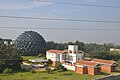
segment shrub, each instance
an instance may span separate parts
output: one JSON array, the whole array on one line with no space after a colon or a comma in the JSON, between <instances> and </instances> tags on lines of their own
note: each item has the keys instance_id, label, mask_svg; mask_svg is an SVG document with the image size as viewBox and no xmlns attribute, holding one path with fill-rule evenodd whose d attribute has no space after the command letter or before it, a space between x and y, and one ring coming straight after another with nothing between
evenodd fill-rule
<instances>
[{"instance_id":1,"label":"shrub","mask_svg":"<svg viewBox=\"0 0 120 80\"><path fill-rule=\"evenodd\" d=\"M43 57L43 55L41 54L39 54L38 57Z\"/></svg>"},{"instance_id":2,"label":"shrub","mask_svg":"<svg viewBox=\"0 0 120 80\"><path fill-rule=\"evenodd\" d=\"M55 68L59 71L57 72L65 71L66 71L66 70L63 65L59 62L58 61Z\"/></svg>"},{"instance_id":3,"label":"shrub","mask_svg":"<svg viewBox=\"0 0 120 80\"><path fill-rule=\"evenodd\" d=\"M12 73L12 69L8 68L6 68L3 72L4 74L8 74Z\"/></svg>"},{"instance_id":4,"label":"shrub","mask_svg":"<svg viewBox=\"0 0 120 80\"><path fill-rule=\"evenodd\" d=\"M44 57L42 58L46 60L48 58Z\"/></svg>"},{"instance_id":5,"label":"shrub","mask_svg":"<svg viewBox=\"0 0 120 80\"><path fill-rule=\"evenodd\" d=\"M34 68L30 65L21 65L21 69L28 71L30 71Z\"/></svg>"},{"instance_id":6,"label":"shrub","mask_svg":"<svg viewBox=\"0 0 120 80\"><path fill-rule=\"evenodd\" d=\"M48 66L52 66L52 60L50 59L48 59L47 64Z\"/></svg>"},{"instance_id":7,"label":"shrub","mask_svg":"<svg viewBox=\"0 0 120 80\"><path fill-rule=\"evenodd\" d=\"M67 68L64 68L63 71L67 71Z\"/></svg>"},{"instance_id":8,"label":"shrub","mask_svg":"<svg viewBox=\"0 0 120 80\"><path fill-rule=\"evenodd\" d=\"M51 68L47 67L46 66L46 70L48 74L51 72Z\"/></svg>"},{"instance_id":9,"label":"shrub","mask_svg":"<svg viewBox=\"0 0 120 80\"><path fill-rule=\"evenodd\" d=\"M29 71L32 73L36 73L36 71L34 70Z\"/></svg>"}]
</instances>

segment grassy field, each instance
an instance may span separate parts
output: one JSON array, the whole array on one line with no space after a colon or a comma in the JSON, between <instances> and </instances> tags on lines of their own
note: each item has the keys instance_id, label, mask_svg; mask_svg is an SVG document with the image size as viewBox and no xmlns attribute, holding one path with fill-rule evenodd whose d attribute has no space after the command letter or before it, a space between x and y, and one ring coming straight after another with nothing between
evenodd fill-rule
<instances>
[{"instance_id":1,"label":"grassy field","mask_svg":"<svg viewBox=\"0 0 120 80\"><path fill-rule=\"evenodd\" d=\"M0 80L91 80L102 76L104 75L98 75L94 76L86 74L84 75L78 74L72 71L61 72L57 72L56 71L52 72L51 74L49 74L45 72L39 72L35 73L27 72L21 72L15 73L11 75L0 74Z\"/></svg>"},{"instance_id":2,"label":"grassy field","mask_svg":"<svg viewBox=\"0 0 120 80\"><path fill-rule=\"evenodd\" d=\"M21 57L25 60L34 59L39 59L39 57L37 56L23 56Z\"/></svg>"}]
</instances>

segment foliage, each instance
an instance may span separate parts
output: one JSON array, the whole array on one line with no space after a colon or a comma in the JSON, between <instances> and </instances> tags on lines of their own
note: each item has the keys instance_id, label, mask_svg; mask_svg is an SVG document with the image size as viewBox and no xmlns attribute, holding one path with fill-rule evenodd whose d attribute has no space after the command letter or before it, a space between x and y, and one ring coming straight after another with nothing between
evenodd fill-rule
<instances>
[{"instance_id":1,"label":"foliage","mask_svg":"<svg viewBox=\"0 0 120 80\"><path fill-rule=\"evenodd\" d=\"M118 65L117 65L120 70L120 59L117 61Z\"/></svg>"},{"instance_id":2,"label":"foliage","mask_svg":"<svg viewBox=\"0 0 120 80\"><path fill-rule=\"evenodd\" d=\"M41 57L43 57L43 54L38 54L39 59Z\"/></svg>"},{"instance_id":3,"label":"foliage","mask_svg":"<svg viewBox=\"0 0 120 80\"><path fill-rule=\"evenodd\" d=\"M110 55L108 56L112 57L110 58L116 61L118 61L120 58L120 54L118 53L110 53Z\"/></svg>"},{"instance_id":4,"label":"foliage","mask_svg":"<svg viewBox=\"0 0 120 80\"><path fill-rule=\"evenodd\" d=\"M46 70L48 74L51 72L51 68L47 67L46 67L45 71Z\"/></svg>"},{"instance_id":5,"label":"foliage","mask_svg":"<svg viewBox=\"0 0 120 80\"><path fill-rule=\"evenodd\" d=\"M62 64L58 61L56 64L56 67L55 68L59 71L57 72L65 71L66 71L66 70Z\"/></svg>"},{"instance_id":6,"label":"foliage","mask_svg":"<svg viewBox=\"0 0 120 80\"><path fill-rule=\"evenodd\" d=\"M52 66L52 60L50 59L48 59L47 64L47 66Z\"/></svg>"},{"instance_id":7,"label":"foliage","mask_svg":"<svg viewBox=\"0 0 120 80\"><path fill-rule=\"evenodd\" d=\"M4 68L6 69L2 72L5 74L9 74L12 73L12 69L8 68Z\"/></svg>"},{"instance_id":8,"label":"foliage","mask_svg":"<svg viewBox=\"0 0 120 80\"><path fill-rule=\"evenodd\" d=\"M29 71L29 72L33 70L33 67L30 65L21 65L21 69L28 71Z\"/></svg>"},{"instance_id":9,"label":"foliage","mask_svg":"<svg viewBox=\"0 0 120 80\"><path fill-rule=\"evenodd\" d=\"M52 41L50 41L46 42L46 46L47 50L52 49L56 49L61 50L69 48L68 47L68 45L78 45L78 49L81 50L83 50L84 52L85 47L83 42L79 42L78 39L76 42L72 42L64 43L56 43Z\"/></svg>"},{"instance_id":10,"label":"foliage","mask_svg":"<svg viewBox=\"0 0 120 80\"><path fill-rule=\"evenodd\" d=\"M4 42L3 41L1 37L0 40L0 44Z\"/></svg>"},{"instance_id":11,"label":"foliage","mask_svg":"<svg viewBox=\"0 0 120 80\"><path fill-rule=\"evenodd\" d=\"M5 68L10 68L14 70L16 70L20 69L20 64L22 60L21 55L21 51L15 48L14 45L5 45L4 43L0 43L0 69L1 73Z\"/></svg>"},{"instance_id":12,"label":"foliage","mask_svg":"<svg viewBox=\"0 0 120 80\"><path fill-rule=\"evenodd\" d=\"M53 49L59 49L60 50L67 49L67 44L65 43L56 43L52 41L48 41L47 43L46 41L46 50Z\"/></svg>"},{"instance_id":13,"label":"foliage","mask_svg":"<svg viewBox=\"0 0 120 80\"><path fill-rule=\"evenodd\" d=\"M97 52L96 54L93 54L94 59L95 58L106 59L111 60L115 60L116 61L120 59L120 54L119 53L109 52L111 51L104 52L106 51L99 51L101 52Z\"/></svg>"},{"instance_id":14,"label":"foliage","mask_svg":"<svg viewBox=\"0 0 120 80\"><path fill-rule=\"evenodd\" d=\"M31 73L36 73L36 71L34 70L30 70Z\"/></svg>"},{"instance_id":15,"label":"foliage","mask_svg":"<svg viewBox=\"0 0 120 80\"><path fill-rule=\"evenodd\" d=\"M94 59L95 58L106 59L110 59L109 52L101 51L99 52L98 52L95 54L93 54Z\"/></svg>"}]
</instances>

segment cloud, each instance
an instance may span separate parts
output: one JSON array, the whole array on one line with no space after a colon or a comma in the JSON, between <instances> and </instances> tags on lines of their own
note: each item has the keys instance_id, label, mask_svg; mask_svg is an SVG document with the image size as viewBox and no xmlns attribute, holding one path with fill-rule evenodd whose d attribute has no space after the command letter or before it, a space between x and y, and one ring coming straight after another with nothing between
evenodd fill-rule
<instances>
[{"instance_id":1,"label":"cloud","mask_svg":"<svg viewBox=\"0 0 120 80\"><path fill-rule=\"evenodd\" d=\"M18 3L14 2L0 2L0 9L5 10L13 10L26 9L33 8L41 6L44 6L52 3L46 3L33 1L28 1L30 2L24 2L26 3L22 2Z\"/></svg>"}]
</instances>

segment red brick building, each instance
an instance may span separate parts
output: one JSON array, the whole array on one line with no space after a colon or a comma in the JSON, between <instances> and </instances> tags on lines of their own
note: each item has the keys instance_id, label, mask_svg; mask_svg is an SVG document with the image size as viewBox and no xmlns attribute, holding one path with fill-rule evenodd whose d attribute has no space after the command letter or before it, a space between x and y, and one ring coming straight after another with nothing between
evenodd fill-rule
<instances>
[{"instance_id":1,"label":"red brick building","mask_svg":"<svg viewBox=\"0 0 120 80\"><path fill-rule=\"evenodd\" d=\"M95 58L91 61L94 61L96 63L101 64L101 71L110 72L116 71L116 62L114 61L109 60L97 59Z\"/></svg>"},{"instance_id":2,"label":"red brick building","mask_svg":"<svg viewBox=\"0 0 120 80\"><path fill-rule=\"evenodd\" d=\"M75 72L82 74L88 74L95 75L100 73L100 65L97 63L96 63L89 61L82 60L78 60L77 62L76 60L75 67Z\"/></svg>"}]
</instances>

